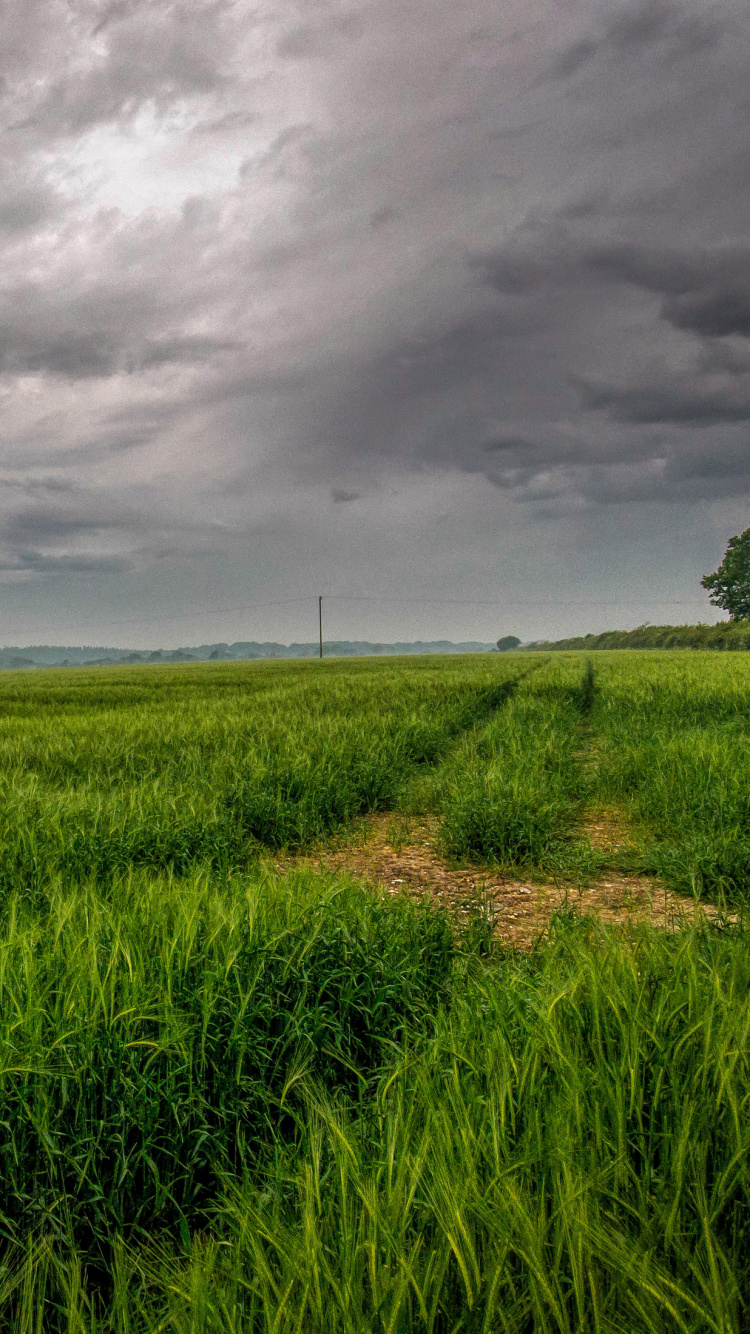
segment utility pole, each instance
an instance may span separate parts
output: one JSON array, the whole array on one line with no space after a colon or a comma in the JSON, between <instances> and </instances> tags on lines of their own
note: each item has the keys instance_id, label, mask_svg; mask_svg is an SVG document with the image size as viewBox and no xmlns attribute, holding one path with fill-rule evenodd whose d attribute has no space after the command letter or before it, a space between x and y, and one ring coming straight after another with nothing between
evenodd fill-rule
<instances>
[{"instance_id":1,"label":"utility pole","mask_svg":"<svg viewBox=\"0 0 750 1334\"><path fill-rule=\"evenodd\" d=\"M319 596L318 600L319 606L319 658L323 659L323 640L322 617L322 596Z\"/></svg>"}]
</instances>

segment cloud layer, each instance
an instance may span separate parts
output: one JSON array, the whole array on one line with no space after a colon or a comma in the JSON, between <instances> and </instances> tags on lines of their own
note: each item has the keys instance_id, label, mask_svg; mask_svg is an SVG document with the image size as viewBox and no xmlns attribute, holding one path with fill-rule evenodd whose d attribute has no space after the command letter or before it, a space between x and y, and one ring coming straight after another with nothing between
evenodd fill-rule
<instances>
[{"instance_id":1,"label":"cloud layer","mask_svg":"<svg viewBox=\"0 0 750 1334\"><path fill-rule=\"evenodd\" d=\"M299 6L246 0L11 0L0 17L0 253L0 408L0 559L10 638L192 639L220 608L332 592L379 594L395 601L335 628L355 635L488 637L494 624L524 634L712 614L697 582L746 518L750 488L750 271L747 52L750 12L741 0L565 0L564 4L367 0L308 0ZM305 636L293 609L206 624L224 637ZM416 613L396 598L449 600ZM497 599L498 613L468 605Z\"/></svg>"}]
</instances>

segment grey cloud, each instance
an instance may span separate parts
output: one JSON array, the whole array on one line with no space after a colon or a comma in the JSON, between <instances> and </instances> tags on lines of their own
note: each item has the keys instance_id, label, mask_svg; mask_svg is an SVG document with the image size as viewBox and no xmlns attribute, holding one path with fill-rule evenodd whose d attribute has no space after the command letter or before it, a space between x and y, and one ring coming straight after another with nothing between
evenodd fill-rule
<instances>
[{"instance_id":1,"label":"grey cloud","mask_svg":"<svg viewBox=\"0 0 750 1334\"><path fill-rule=\"evenodd\" d=\"M731 335L738 335L750 338L750 286L744 292L728 285L713 291L694 293L665 301L663 309L664 318L678 328L713 338Z\"/></svg>"},{"instance_id":2,"label":"grey cloud","mask_svg":"<svg viewBox=\"0 0 750 1334\"><path fill-rule=\"evenodd\" d=\"M505 295L524 297L533 292L562 272L559 253L546 261L535 247L512 242L493 254L471 257L469 261L470 267L477 271L488 285Z\"/></svg>"},{"instance_id":3,"label":"grey cloud","mask_svg":"<svg viewBox=\"0 0 750 1334\"><path fill-rule=\"evenodd\" d=\"M530 311L513 303L502 303L491 306L478 303L478 308L469 315L447 322L443 328L396 345L373 369L381 388L394 395L401 393L412 397L429 388L439 387L445 390L457 382L464 386L472 375L484 378L492 375L504 359L503 355L508 343L538 330L538 321Z\"/></svg>"},{"instance_id":4,"label":"grey cloud","mask_svg":"<svg viewBox=\"0 0 750 1334\"><path fill-rule=\"evenodd\" d=\"M590 489L588 482L591 468L604 464L610 466L618 461L616 457L608 459L585 439L568 439L557 430L549 430L537 441L520 435L501 435L476 442L464 455L463 466L468 472L481 472L493 486L508 493L516 502L529 503Z\"/></svg>"},{"instance_id":5,"label":"grey cloud","mask_svg":"<svg viewBox=\"0 0 750 1334\"><path fill-rule=\"evenodd\" d=\"M542 292L579 285L582 277L610 284L629 285L661 297L660 317L677 329L713 340L734 335L750 339L750 250L746 246L682 249L647 247L633 243L579 244L566 235L542 231L528 230L492 254L474 257L470 262L490 286L501 293L527 302Z\"/></svg>"},{"instance_id":6,"label":"grey cloud","mask_svg":"<svg viewBox=\"0 0 750 1334\"><path fill-rule=\"evenodd\" d=\"M10 516L0 523L0 531L10 542L24 546L28 543L41 541L47 542L100 531L105 528L117 526L110 517L89 515L66 515L58 511L42 510L32 510L18 513Z\"/></svg>"},{"instance_id":7,"label":"grey cloud","mask_svg":"<svg viewBox=\"0 0 750 1334\"><path fill-rule=\"evenodd\" d=\"M737 390L734 386L714 389L696 387L690 382L624 385L592 381L580 378L577 382L584 405L588 409L605 411L618 421L639 424L669 423L697 427L720 423L750 420L750 385Z\"/></svg>"},{"instance_id":8,"label":"grey cloud","mask_svg":"<svg viewBox=\"0 0 750 1334\"><path fill-rule=\"evenodd\" d=\"M131 561L127 558L107 555L49 554L34 550L25 549L0 556L0 570L26 572L43 574L60 573L109 573L122 572L131 568Z\"/></svg>"},{"instance_id":9,"label":"grey cloud","mask_svg":"<svg viewBox=\"0 0 750 1334\"><path fill-rule=\"evenodd\" d=\"M686 15L682 6L669 0L647 0L618 12L607 30L605 41L614 53L619 55L656 42L665 43L667 57L671 59L694 54L717 43L721 31L716 22L706 16Z\"/></svg>"},{"instance_id":10,"label":"grey cloud","mask_svg":"<svg viewBox=\"0 0 750 1334\"><path fill-rule=\"evenodd\" d=\"M513 436L501 437L489 440L482 445L485 451L493 453L503 453L524 454L536 447L532 442L522 437Z\"/></svg>"},{"instance_id":11,"label":"grey cloud","mask_svg":"<svg viewBox=\"0 0 750 1334\"><path fill-rule=\"evenodd\" d=\"M371 213L369 221L372 227L379 227L395 220L400 216L397 210L387 205L375 210Z\"/></svg>"},{"instance_id":12,"label":"grey cloud","mask_svg":"<svg viewBox=\"0 0 750 1334\"><path fill-rule=\"evenodd\" d=\"M356 491L349 491L338 488L333 488L331 494L334 503L349 503L355 501L360 498L361 493Z\"/></svg>"},{"instance_id":13,"label":"grey cloud","mask_svg":"<svg viewBox=\"0 0 750 1334\"><path fill-rule=\"evenodd\" d=\"M127 5L106 6L104 14L94 6L81 5L75 14L70 34L59 32L62 59L47 78L39 80L40 90L14 128L41 130L54 135L80 133L97 124L133 114L146 102L166 105L180 97L208 94L226 85L223 63L231 48L231 37L223 21L231 11L231 0L192 0L188 3L170 3L166 0L135 0ZM96 40L97 57L81 63L67 58L66 46L73 36L82 46Z\"/></svg>"},{"instance_id":14,"label":"grey cloud","mask_svg":"<svg viewBox=\"0 0 750 1334\"><path fill-rule=\"evenodd\" d=\"M104 439L97 441L97 445L101 445L104 449L113 453L124 453L148 444L150 439L150 435L134 430L118 432L112 432Z\"/></svg>"},{"instance_id":15,"label":"grey cloud","mask_svg":"<svg viewBox=\"0 0 750 1334\"><path fill-rule=\"evenodd\" d=\"M213 118L203 120L193 127L192 134L198 136L220 135L258 125L261 120L259 113L252 110L245 110L234 109L223 113Z\"/></svg>"},{"instance_id":16,"label":"grey cloud","mask_svg":"<svg viewBox=\"0 0 750 1334\"><path fill-rule=\"evenodd\" d=\"M700 485L706 481L718 481L735 487L741 477L746 480L750 475L750 444L745 440L716 445L710 451L684 450L673 455L669 460L667 478L685 479Z\"/></svg>"},{"instance_id":17,"label":"grey cloud","mask_svg":"<svg viewBox=\"0 0 750 1334\"><path fill-rule=\"evenodd\" d=\"M0 327L0 373L11 374L44 372L74 378L96 377L109 374L116 368L119 350L112 340L96 333L82 333L75 329L61 330L58 334L26 331L23 339L19 338L16 329Z\"/></svg>"},{"instance_id":18,"label":"grey cloud","mask_svg":"<svg viewBox=\"0 0 750 1334\"><path fill-rule=\"evenodd\" d=\"M558 209L556 215L559 218L567 220L587 219L593 217L605 208L610 198L610 192L599 190L591 190Z\"/></svg>"},{"instance_id":19,"label":"grey cloud","mask_svg":"<svg viewBox=\"0 0 750 1334\"><path fill-rule=\"evenodd\" d=\"M85 332L75 327L74 315L71 311L71 326L67 328L15 327L6 320L5 327L0 324L0 374L44 373L75 379L107 376L122 372L131 373L172 363L190 364L201 363L220 353L236 350L242 345L231 339L215 339L192 336L136 339L126 325L121 330L95 328Z\"/></svg>"},{"instance_id":20,"label":"grey cloud","mask_svg":"<svg viewBox=\"0 0 750 1334\"><path fill-rule=\"evenodd\" d=\"M362 30L362 21L358 14L353 12L326 18L323 22L302 24L288 30L278 41L276 49L279 57L296 60L325 56L329 53L332 42L342 39L352 40L359 36Z\"/></svg>"},{"instance_id":21,"label":"grey cloud","mask_svg":"<svg viewBox=\"0 0 750 1334\"><path fill-rule=\"evenodd\" d=\"M750 375L750 347L746 345L737 346L725 340L709 340L701 348L698 360L698 365L700 372L708 374L726 374L732 376Z\"/></svg>"},{"instance_id":22,"label":"grey cloud","mask_svg":"<svg viewBox=\"0 0 750 1334\"><path fill-rule=\"evenodd\" d=\"M597 54L601 44L591 37L584 37L569 46L552 61L547 74L554 79L565 79L574 74Z\"/></svg>"},{"instance_id":23,"label":"grey cloud","mask_svg":"<svg viewBox=\"0 0 750 1334\"><path fill-rule=\"evenodd\" d=\"M0 472L0 486L13 491L20 491L31 494L48 492L54 494L59 493L68 494L77 490L75 482L71 478L51 476L15 475Z\"/></svg>"},{"instance_id":24,"label":"grey cloud","mask_svg":"<svg viewBox=\"0 0 750 1334\"><path fill-rule=\"evenodd\" d=\"M271 169L277 177L284 177L293 173L295 158L316 144L316 137L313 126L307 121L290 125L274 137L270 144L254 157L246 159L241 165L239 175L242 182L253 184L259 169Z\"/></svg>"},{"instance_id":25,"label":"grey cloud","mask_svg":"<svg viewBox=\"0 0 750 1334\"><path fill-rule=\"evenodd\" d=\"M63 209L63 203L47 183L33 180L24 183L17 183L9 189L4 181L0 203L0 233L12 238L35 229L59 216Z\"/></svg>"},{"instance_id":26,"label":"grey cloud","mask_svg":"<svg viewBox=\"0 0 750 1334\"><path fill-rule=\"evenodd\" d=\"M134 353L132 360L133 368L138 367L146 368L172 362L193 363L206 361L218 354L226 352L235 352L243 347L243 343L238 340L184 335L167 338L155 338L144 342L143 346Z\"/></svg>"},{"instance_id":27,"label":"grey cloud","mask_svg":"<svg viewBox=\"0 0 750 1334\"><path fill-rule=\"evenodd\" d=\"M717 498L750 492L750 447L745 436L736 437L736 426L724 424L729 434L722 439L707 441L694 435L690 444L674 433L670 439L660 434L635 449L625 440L608 448L600 448L592 441L548 442L530 447L525 456L494 461L484 467L478 459L472 471L479 471L514 502L537 509L541 504L549 514L549 501L555 501L555 512L561 514L566 508L583 506L589 511L600 506L633 506L654 500L674 505L697 498Z\"/></svg>"},{"instance_id":28,"label":"grey cloud","mask_svg":"<svg viewBox=\"0 0 750 1334\"><path fill-rule=\"evenodd\" d=\"M650 249L631 243L611 243L592 247L579 256L582 269L588 269L603 279L616 282L633 284L651 292L663 294L680 294L688 290L698 279L701 257L664 249Z\"/></svg>"},{"instance_id":29,"label":"grey cloud","mask_svg":"<svg viewBox=\"0 0 750 1334\"><path fill-rule=\"evenodd\" d=\"M722 29L714 19L706 15L692 15L684 13L684 6L669 0L646 0L646 2L622 6L615 10L609 22L588 35L579 38L554 58L550 64L548 74L553 79L567 79L599 57L606 60L623 60L655 51L660 61L667 64L693 56L718 44Z\"/></svg>"},{"instance_id":30,"label":"grey cloud","mask_svg":"<svg viewBox=\"0 0 750 1334\"><path fill-rule=\"evenodd\" d=\"M585 257L584 264L610 280L629 283L664 296L661 312L664 319L678 328L711 337L720 337L735 334L750 338L750 248L736 246L698 252L650 251L634 245L600 248Z\"/></svg>"}]
</instances>

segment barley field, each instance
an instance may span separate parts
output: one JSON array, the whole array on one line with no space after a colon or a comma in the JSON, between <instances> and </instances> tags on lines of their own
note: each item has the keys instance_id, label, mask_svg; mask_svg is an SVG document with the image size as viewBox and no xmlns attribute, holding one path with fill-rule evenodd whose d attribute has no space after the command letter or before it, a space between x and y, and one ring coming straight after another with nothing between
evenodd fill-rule
<instances>
[{"instance_id":1,"label":"barley field","mask_svg":"<svg viewBox=\"0 0 750 1334\"><path fill-rule=\"evenodd\" d=\"M0 1329L33 1334L590 1334L743 1334L750 1329L750 875L750 657L695 652L639 651L61 670L0 674ZM447 909L312 861L314 850L364 837L379 813L433 822L435 854L446 866L576 889L530 948L502 947L483 894L459 920ZM586 889L611 874L710 906L664 931L642 922L605 927L586 907ZM615 831L604 846L593 830Z\"/></svg>"}]
</instances>

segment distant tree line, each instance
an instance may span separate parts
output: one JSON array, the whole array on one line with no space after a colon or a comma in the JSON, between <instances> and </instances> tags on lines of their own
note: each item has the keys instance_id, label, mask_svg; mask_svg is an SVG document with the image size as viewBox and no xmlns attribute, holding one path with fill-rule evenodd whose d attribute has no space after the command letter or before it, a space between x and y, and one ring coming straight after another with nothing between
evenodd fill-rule
<instances>
[{"instance_id":1,"label":"distant tree line","mask_svg":"<svg viewBox=\"0 0 750 1334\"><path fill-rule=\"evenodd\" d=\"M750 650L750 622L723 621L712 625L705 624L673 626L669 625L655 626L646 624L629 631L616 630L553 641L538 641L524 645L524 650L564 651L608 649L671 649L684 648L738 651Z\"/></svg>"}]
</instances>

